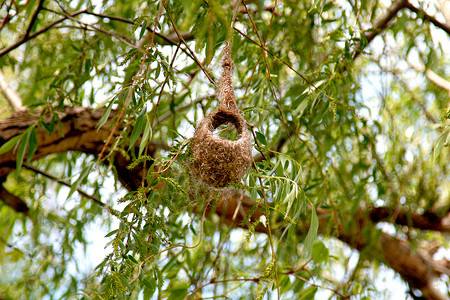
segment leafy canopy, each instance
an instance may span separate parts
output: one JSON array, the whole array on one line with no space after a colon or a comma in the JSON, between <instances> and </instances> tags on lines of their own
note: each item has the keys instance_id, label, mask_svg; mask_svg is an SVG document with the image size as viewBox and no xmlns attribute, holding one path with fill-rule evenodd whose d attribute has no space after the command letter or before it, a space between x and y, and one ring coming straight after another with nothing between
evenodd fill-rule
<instances>
[{"instance_id":1,"label":"leafy canopy","mask_svg":"<svg viewBox=\"0 0 450 300\"><path fill-rule=\"evenodd\" d=\"M0 271L0 296L9 299L74 298L99 299L176 299L209 297L253 299L335 297L384 298L399 286L413 294L427 296L427 275L417 284L414 275L398 266L404 260L419 254L437 243L439 259L448 254L448 228L433 226L449 215L448 139L450 135L448 103L449 90L435 84L425 69L448 78L448 32L423 14L440 8L428 3L418 8L403 0L392 3L373 1L244 1L201 0L181 1L79 1L5 1L0 4L1 25L0 66L6 78L33 117L15 134L1 139L0 158L13 152L14 162L2 175L3 188L26 202L26 214L12 210L5 193L0 194ZM230 36L235 69L233 79L238 105L251 128L254 160L242 183L220 191L203 186L189 173L190 139L198 122L218 105L215 86L220 76L221 49ZM395 287L385 287L378 278L391 274L389 268L398 273ZM445 291L446 273L430 275L440 292ZM387 245L407 243L410 252L399 257ZM61 144L44 143L47 136L61 137ZM432 216L428 228L414 218ZM3 109L0 119L11 119L11 109ZM90 108L71 115L67 109ZM222 137L229 137L230 128L223 127ZM0 103L6 107L7 97L2 95ZM423 256L431 260L436 250ZM101 136L101 143L95 142L95 136Z\"/></svg>"}]
</instances>

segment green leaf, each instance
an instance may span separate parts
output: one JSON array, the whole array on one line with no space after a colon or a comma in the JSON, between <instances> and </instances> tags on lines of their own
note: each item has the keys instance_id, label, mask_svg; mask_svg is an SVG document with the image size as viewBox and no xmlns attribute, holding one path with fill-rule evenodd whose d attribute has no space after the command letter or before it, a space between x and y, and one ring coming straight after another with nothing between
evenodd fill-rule
<instances>
[{"instance_id":1,"label":"green leaf","mask_svg":"<svg viewBox=\"0 0 450 300\"><path fill-rule=\"evenodd\" d=\"M53 132L54 128L56 119L55 114L54 114L51 119L49 124L48 124L42 120L41 119L40 123L42 126L49 134L50 136Z\"/></svg>"},{"instance_id":2,"label":"green leaf","mask_svg":"<svg viewBox=\"0 0 450 300\"><path fill-rule=\"evenodd\" d=\"M139 148L139 152L138 156L140 156L145 148L145 147L150 139L152 138L152 128L150 122L146 116L145 121L145 127L142 139L141 140Z\"/></svg>"},{"instance_id":3,"label":"green leaf","mask_svg":"<svg viewBox=\"0 0 450 300\"><path fill-rule=\"evenodd\" d=\"M174 282L174 284L172 286L170 294L168 298L168 300L172 300L185 299L185 298L188 293L189 284L182 282Z\"/></svg>"},{"instance_id":4,"label":"green leaf","mask_svg":"<svg viewBox=\"0 0 450 300\"><path fill-rule=\"evenodd\" d=\"M433 158L434 162L435 160L435 163L440 154L444 145L447 146L446 143L447 138L450 136L450 126L447 126L447 127L441 134L436 141L434 149Z\"/></svg>"},{"instance_id":5,"label":"green leaf","mask_svg":"<svg viewBox=\"0 0 450 300\"><path fill-rule=\"evenodd\" d=\"M16 166L17 172L19 172L21 168L25 154L29 141L30 136L32 127L29 127L24 133L18 148L17 156L16 161Z\"/></svg>"},{"instance_id":6,"label":"green leaf","mask_svg":"<svg viewBox=\"0 0 450 300\"><path fill-rule=\"evenodd\" d=\"M147 20L145 20L142 25L141 28L139 36L139 39L143 39L142 38L146 30L147 26Z\"/></svg>"},{"instance_id":7,"label":"green leaf","mask_svg":"<svg viewBox=\"0 0 450 300\"><path fill-rule=\"evenodd\" d=\"M295 109L294 114L295 115L299 118L301 117L308 106L309 102L307 99L303 99L303 101L299 104L297 108ZM299 96L303 98L305 96L303 95Z\"/></svg>"},{"instance_id":8,"label":"green leaf","mask_svg":"<svg viewBox=\"0 0 450 300\"><path fill-rule=\"evenodd\" d=\"M105 235L105 237L107 237L111 236L115 234L120 230L117 229L115 230L114 230Z\"/></svg>"},{"instance_id":9,"label":"green leaf","mask_svg":"<svg viewBox=\"0 0 450 300\"><path fill-rule=\"evenodd\" d=\"M140 135L143 130L144 124L144 120L146 112L146 107L144 107L144 108L140 114L137 119L134 127L130 137L130 141L129 150L133 147Z\"/></svg>"},{"instance_id":10,"label":"green leaf","mask_svg":"<svg viewBox=\"0 0 450 300\"><path fill-rule=\"evenodd\" d=\"M318 223L319 225L318 219L314 205L312 205L311 218L311 224L304 243L304 250L302 255L303 257L307 257L311 254L314 242L317 238Z\"/></svg>"},{"instance_id":11,"label":"green leaf","mask_svg":"<svg viewBox=\"0 0 450 300\"><path fill-rule=\"evenodd\" d=\"M328 260L329 256L329 251L328 249L323 242L319 241L315 241L312 250L312 258L316 264L317 263L325 262Z\"/></svg>"},{"instance_id":12,"label":"green leaf","mask_svg":"<svg viewBox=\"0 0 450 300\"><path fill-rule=\"evenodd\" d=\"M256 137L259 143L263 144L263 145L267 146L267 141L264 135L261 133L257 131L254 133L256 133Z\"/></svg>"},{"instance_id":13,"label":"green leaf","mask_svg":"<svg viewBox=\"0 0 450 300\"><path fill-rule=\"evenodd\" d=\"M146 300L150 299L153 295L156 289L156 283L155 279L147 277L143 279L144 289L144 294L143 296L144 300Z\"/></svg>"},{"instance_id":14,"label":"green leaf","mask_svg":"<svg viewBox=\"0 0 450 300\"><path fill-rule=\"evenodd\" d=\"M98 130L105 124L109 117L114 101L111 101L105 110L102 116L97 125L97 130Z\"/></svg>"},{"instance_id":15,"label":"green leaf","mask_svg":"<svg viewBox=\"0 0 450 300\"><path fill-rule=\"evenodd\" d=\"M138 262L132 255L128 255L128 258L134 263L138 264Z\"/></svg>"},{"instance_id":16,"label":"green leaf","mask_svg":"<svg viewBox=\"0 0 450 300\"><path fill-rule=\"evenodd\" d=\"M313 300L315 299L315 295L318 289L317 287L313 286L309 286L309 287L303 290L302 289L301 296L299 299L300 300Z\"/></svg>"},{"instance_id":17,"label":"green leaf","mask_svg":"<svg viewBox=\"0 0 450 300\"><path fill-rule=\"evenodd\" d=\"M7 152L13 148L20 140L22 138L23 134L19 134L21 135L14 136L14 137L10 139L2 145L1 144L0 151L0 155L1 155Z\"/></svg>"},{"instance_id":18,"label":"green leaf","mask_svg":"<svg viewBox=\"0 0 450 300\"><path fill-rule=\"evenodd\" d=\"M293 185L292 183L292 187L286 197L287 207L285 216L287 216L294 202L297 198L298 194L298 185L294 183Z\"/></svg>"},{"instance_id":19,"label":"green leaf","mask_svg":"<svg viewBox=\"0 0 450 300\"><path fill-rule=\"evenodd\" d=\"M28 145L27 161L28 165L31 161L37 148L37 136L35 127L33 126L30 133Z\"/></svg>"},{"instance_id":20,"label":"green leaf","mask_svg":"<svg viewBox=\"0 0 450 300\"><path fill-rule=\"evenodd\" d=\"M84 167L81 172L79 177L77 179L71 186L71 188L67 198L70 198L71 196L76 190L83 181L89 174L92 168L89 164L88 166Z\"/></svg>"}]
</instances>

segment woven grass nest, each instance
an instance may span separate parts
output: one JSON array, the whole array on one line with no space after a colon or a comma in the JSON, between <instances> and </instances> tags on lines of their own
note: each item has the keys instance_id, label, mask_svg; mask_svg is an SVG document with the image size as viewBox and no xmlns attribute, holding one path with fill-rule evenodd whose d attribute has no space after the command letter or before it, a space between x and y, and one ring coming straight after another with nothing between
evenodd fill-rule
<instances>
[{"instance_id":1,"label":"woven grass nest","mask_svg":"<svg viewBox=\"0 0 450 300\"><path fill-rule=\"evenodd\" d=\"M239 183L250 164L252 157L252 146L250 140L250 135L244 118L237 109L231 109L221 106L219 108L208 115L200 122L195 132L191 146L192 157L190 167L192 174L206 184L218 188L224 187L230 183ZM236 129L239 135L236 140L230 140L214 136L213 131L220 126L221 125L231 123Z\"/></svg>"}]
</instances>

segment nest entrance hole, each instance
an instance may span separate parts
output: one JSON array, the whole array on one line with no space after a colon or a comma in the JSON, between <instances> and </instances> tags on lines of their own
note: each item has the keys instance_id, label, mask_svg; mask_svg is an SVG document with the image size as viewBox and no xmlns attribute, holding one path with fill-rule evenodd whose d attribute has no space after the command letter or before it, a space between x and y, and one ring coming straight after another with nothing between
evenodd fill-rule
<instances>
[{"instance_id":1,"label":"nest entrance hole","mask_svg":"<svg viewBox=\"0 0 450 300\"><path fill-rule=\"evenodd\" d=\"M251 162L251 157L252 147L250 141L250 137L245 120L238 110L231 110L222 106L204 118L199 124L194 135L191 146L192 158L190 168L194 176L198 178L204 183L211 186L219 188L225 187L229 183L239 183ZM214 131L222 126L228 124L235 128L236 136L236 140L231 140L215 136Z\"/></svg>"},{"instance_id":2,"label":"nest entrance hole","mask_svg":"<svg viewBox=\"0 0 450 300\"><path fill-rule=\"evenodd\" d=\"M214 114L210 116L211 118L211 122L212 132L213 136L220 138L226 139L232 141L236 141L240 136L245 127L243 128L242 120L242 116L237 115L232 111L225 110L227 111L218 111Z\"/></svg>"}]
</instances>

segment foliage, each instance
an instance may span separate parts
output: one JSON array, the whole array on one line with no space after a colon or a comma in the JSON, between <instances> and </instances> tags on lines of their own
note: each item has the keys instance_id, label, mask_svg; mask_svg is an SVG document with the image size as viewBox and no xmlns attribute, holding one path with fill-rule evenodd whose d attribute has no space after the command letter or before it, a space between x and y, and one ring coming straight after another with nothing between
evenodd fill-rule
<instances>
[{"instance_id":1,"label":"foliage","mask_svg":"<svg viewBox=\"0 0 450 300\"><path fill-rule=\"evenodd\" d=\"M231 26L235 7L225 0L93 2L81 1L6 1L0 5L0 15L6 15L0 28L1 52L23 39L21 46L7 53L0 52L0 68L29 110L39 117L27 129L0 145L0 157L14 150L16 168L4 179L3 187L26 202L30 212L22 215L0 201L0 271L0 296L9 299L73 298L90 299L173 299L219 297L231 299L271 299L276 297L301 299L353 297L360 299L389 297L392 292L378 281L391 268L399 272L380 249L383 232L409 243L418 254L431 243L438 243L441 257L449 253L447 229L419 228L411 216L431 214L442 221L450 212L448 90L439 87L409 65L423 65L447 78L449 35L404 5L387 29L370 31L388 8L378 1L347 2L313 1L247 1L239 6L234 30ZM219 190L203 186L189 173L189 140L197 123L218 105L212 81L220 77L221 48L230 35L235 68L234 81L238 104L251 128L255 161L241 184ZM38 160L33 159L43 145L38 143L39 132L63 136L61 113L67 107L91 107L103 112L96 125L96 132L104 128L112 133L100 151L59 151ZM124 156L129 171L141 176L140 184L130 189L116 162ZM231 214L212 212L224 210L223 198L242 201ZM379 220L370 217L372 207L386 208L395 212ZM401 274L395 278L398 286L408 284L414 295L418 289ZM94 248L89 244L105 235L104 247ZM84 265L83 257L97 257L96 266ZM52 175L66 184L33 171L31 167ZM2 110L1 119L10 118L11 110ZM396 219L396 213L406 215L404 224ZM442 291L447 272L438 286ZM0 103L6 107L6 97Z\"/></svg>"}]
</instances>

